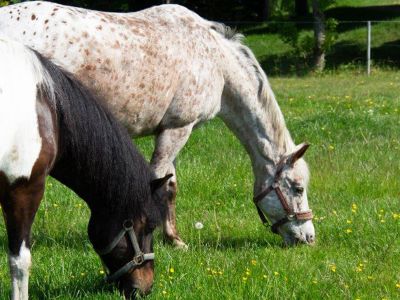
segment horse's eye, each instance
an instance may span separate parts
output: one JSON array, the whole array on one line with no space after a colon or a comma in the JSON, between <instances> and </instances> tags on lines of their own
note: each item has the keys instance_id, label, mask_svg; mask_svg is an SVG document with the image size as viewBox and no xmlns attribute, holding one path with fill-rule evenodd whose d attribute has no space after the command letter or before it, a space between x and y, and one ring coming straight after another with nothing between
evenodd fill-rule
<instances>
[{"instance_id":1,"label":"horse's eye","mask_svg":"<svg viewBox=\"0 0 400 300\"><path fill-rule=\"evenodd\" d=\"M304 188L300 186L296 186L298 187L295 187L295 191L296 193L301 195L304 191Z\"/></svg>"}]
</instances>

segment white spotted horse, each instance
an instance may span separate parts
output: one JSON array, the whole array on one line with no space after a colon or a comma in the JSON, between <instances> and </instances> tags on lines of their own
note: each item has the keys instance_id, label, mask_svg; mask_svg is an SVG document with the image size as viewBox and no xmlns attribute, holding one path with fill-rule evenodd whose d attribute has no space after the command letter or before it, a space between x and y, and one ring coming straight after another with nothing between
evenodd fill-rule
<instances>
[{"instance_id":1,"label":"white spotted horse","mask_svg":"<svg viewBox=\"0 0 400 300\"><path fill-rule=\"evenodd\" d=\"M154 268L152 248L152 232L166 212L166 206L158 195L161 185L167 181L168 177L152 181L151 170L146 161L135 148L126 129L120 125L104 105L73 77L36 52L21 44L0 36L0 200L8 237L9 261L12 282L12 300L28 300L29 269L31 265L30 239L31 227L45 188L45 178L50 175L77 193L89 206L91 213L88 229L89 239L108 271L108 281L117 283L120 290L127 298L134 297L137 290L144 294L149 293L153 280Z\"/></svg>"},{"instance_id":2,"label":"white spotted horse","mask_svg":"<svg viewBox=\"0 0 400 300\"><path fill-rule=\"evenodd\" d=\"M193 129L203 122L219 116L242 143L251 159L255 179L254 190L256 206L263 222L268 219L273 225L273 231L280 234L288 245L299 243L313 244L315 237L312 216L307 200L308 168L302 156L309 145L303 144L295 145L287 129L283 116L264 72L249 48L241 43L241 35L235 34L224 25L206 20L186 8L176 5L163 5L132 13L106 13L45 2L25 2L0 9L0 32L24 43L55 61L108 101L110 108L125 126L133 137L154 134L156 139L151 165L157 178L170 173L174 175L165 186L164 196L168 201L168 213L163 225L165 237L177 246L186 247L176 228L175 199L177 188L177 179L175 175L175 159L187 141Z\"/></svg>"}]
</instances>

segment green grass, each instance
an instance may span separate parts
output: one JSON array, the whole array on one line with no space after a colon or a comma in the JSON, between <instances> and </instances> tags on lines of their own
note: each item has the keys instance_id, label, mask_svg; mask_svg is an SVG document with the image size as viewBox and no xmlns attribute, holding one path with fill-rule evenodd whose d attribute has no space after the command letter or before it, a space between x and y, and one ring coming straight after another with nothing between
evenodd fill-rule
<instances>
[{"instance_id":1,"label":"green grass","mask_svg":"<svg viewBox=\"0 0 400 300\"><path fill-rule=\"evenodd\" d=\"M394 5L400 5L400 1L398 0L337 0L336 3L337 6L349 6L356 7L371 6L375 6Z\"/></svg>"},{"instance_id":2,"label":"green grass","mask_svg":"<svg viewBox=\"0 0 400 300\"><path fill-rule=\"evenodd\" d=\"M318 241L315 247L284 248L279 237L273 235L261 225L251 200L253 179L248 157L235 137L228 131L220 120L215 120L196 130L180 155L177 166L179 180L178 209L178 224L181 235L190 246L189 251L182 252L162 243L160 233L156 233L156 278L153 292L148 299L399 299L400 291L396 284L400 283L400 179L400 74L393 69L394 63L387 64L388 44L399 40L397 24L373 24L373 56L377 65L385 65L386 71L374 67L372 77L364 77L364 69L353 68L354 61L363 63L365 52L365 28L351 25L340 29L339 46L333 47L327 58L332 62L326 75L301 77L272 77L271 82L293 137L299 143L306 140L313 144L306 155L311 171L309 202L316 216L315 223ZM71 192L50 178L33 229L33 264L30 285L30 299L120 299L119 294L102 280L100 260L92 249L86 234L86 229L89 213L86 205ZM290 60L290 46L281 41L278 35L269 33L262 28L248 35L246 40L262 63L268 74L291 74L291 66L285 71L284 64L296 63L297 58ZM3 219L0 219L0 299L7 299L10 289L6 252L6 236ZM355 6L400 4L399 1L352 1L340 0L339 5ZM148 159L154 143L151 138L137 139L137 143ZM206 226L200 232L194 228L195 221L201 221ZM345 70L337 73L336 68Z\"/></svg>"},{"instance_id":3,"label":"green grass","mask_svg":"<svg viewBox=\"0 0 400 300\"><path fill-rule=\"evenodd\" d=\"M316 217L317 244L313 247L302 246L288 249L283 247L280 238L272 234L261 225L251 200L253 179L248 157L235 137L228 131L220 120L215 120L196 130L179 157L177 165L180 188L178 199L178 222L181 235L191 248L185 253L162 243L160 233L156 234L156 278L153 292L148 299L380 299L395 299L400 297L400 288L396 287L400 280L400 221L398 217L400 213L400 97L399 74L392 71L377 71L370 77L348 71L321 76L272 78L271 82L285 116L289 128L296 142L307 141L313 143L306 156L312 173L309 191L309 200ZM30 285L31 299L120 299L118 293L102 281L100 261L92 249L86 234L88 210L83 202L67 189L50 178L33 230L33 264ZM6 299L10 291L6 251L6 237L3 220L0 220L0 299ZM153 144L150 137L136 141L148 158ZM195 221L201 221L205 226L200 232L194 228Z\"/></svg>"}]
</instances>

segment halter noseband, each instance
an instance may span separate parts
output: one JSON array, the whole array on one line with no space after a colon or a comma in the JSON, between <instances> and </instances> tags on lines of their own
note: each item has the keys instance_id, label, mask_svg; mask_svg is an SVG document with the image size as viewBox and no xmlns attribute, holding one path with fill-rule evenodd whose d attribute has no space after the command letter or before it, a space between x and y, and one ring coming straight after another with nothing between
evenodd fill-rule
<instances>
[{"instance_id":1,"label":"halter noseband","mask_svg":"<svg viewBox=\"0 0 400 300\"><path fill-rule=\"evenodd\" d=\"M125 220L123 224L123 228L111 243L106 247L102 249L96 249L96 252L101 256L108 254L115 248L120 241L125 235L127 233L132 244L134 251L135 255L132 260L127 263L119 269L112 274L108 274L106 277L106 282L112 282L118 280L122 276L149 260L154 260L154 253L143 253L140 248L133 228L133 222L130 220Z\"/></svg>"},{"instance_id":2,"label":"halter noseband","mask_svg":"<svg viewBox=\"0 0 400 300\"><path fill-rule=\"evenodd\" d=\"M265 225L269 224L267 219L262 211L259 206L259 202L272 191L275 191L279 200L280 200L282 206L286 213L286 216L271 225L271 231L276 234L278 234L278 228L288 222L295 220L299 220L304 221L313 219L313 215L311 210L306 211L302 212L296 212L290 207L288 202L281 190L278 182L281 176L284 167L280 167L276 173L274 179L273 183L267 188L263 190L253 198L253 200L256 206L258 213L263 224Z\"/></svg>"}]
</instances>

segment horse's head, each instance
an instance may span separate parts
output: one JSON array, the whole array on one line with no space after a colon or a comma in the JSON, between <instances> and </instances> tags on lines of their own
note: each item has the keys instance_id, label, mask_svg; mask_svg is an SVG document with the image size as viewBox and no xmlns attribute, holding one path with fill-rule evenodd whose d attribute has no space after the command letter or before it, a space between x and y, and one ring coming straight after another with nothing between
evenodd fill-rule
<instances>
[{"instance_id":1,"label":"horse's head","mask_svg":"<svg viewBox=\"0 0 400 300\"><path fill-rule=\"evenodd\" d=\"M136 218L126 218L126 216L117 216L113 217L102 214L93 213L90 220L89 227L89 237L103 263L108 273L105 281L116 283L121 293L128 299L135 299L138 291L141 295L145 295L149 293L153 284L154 272L153 231L160 223L166 208L158 196L160 187L171 177L168 175L163 178L155 180L151 182L151 196L144 203L144 214Z\"/></svg>"},{"instance_id":2,"label":"horse's head","mask_svg":"<svg viewBox=\"0 0 400 300\"><path fill-rule=\"evenodd\" d=\"M284 156L276 166L273 178L264 183L263 189L254 198L262 220L265 221L264 213L272 224L272 231L281 235L287 245L293 245L300 243L313 244L315 241L315 232L312 220L312 213L308 206L307 193L307 187L309 174L307 165L302 157L309 146L308 144L302 144L297 146L294 152Z\"/></svg>"}]
</instances>

